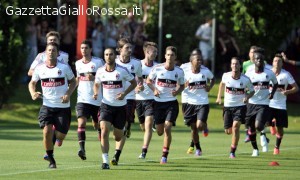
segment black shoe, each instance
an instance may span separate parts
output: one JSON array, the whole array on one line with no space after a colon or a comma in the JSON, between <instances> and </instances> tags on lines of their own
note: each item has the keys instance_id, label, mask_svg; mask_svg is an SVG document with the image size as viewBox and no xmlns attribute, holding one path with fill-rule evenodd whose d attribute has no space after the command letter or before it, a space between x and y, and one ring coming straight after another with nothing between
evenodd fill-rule
<instances>
[{"instance_id":1,"label":"black shoe","mask_svg":"<svg viewBox=\"0 0 300 180\"><path fill-rule=\"evenodd\" d=\"M110 168L109 164L105 163L102 163L102 169L110 169Z\"/></svg>"},{"instance_id":2,"label":"black shoe","mask_svg":"<svg viewBox=\"0 0 300 180\"><path fill-rule=\"evenodd\" d=\"M126 132L126 137L129 138L130 138L131 134L131 129L127 129Z\"/></svg>"},{"instance_id":3,"label":"black shoe","mask_svg":"<svg viewBox=\"0 0 300 180\"><path fill-rule=\"evenodd\" d=\"M78 155L82 160L86 160L86 156L85 151L81 150L78 151Z\"/></svg>"},{"instance_id":4,"label":"black shoe","mask_svg":"<svg viewBox=\"0 0 300 180\"><path fill-rule=\"evenodd\" d=\"M54 169L52 168L57 168L55 163L50 163L49 166L49 168Z\"/></svg>"},{"instance_id":5,"label":"black shoe","mask_svg":"<svg viewBox=\"0 0 300 180\"><path fill-rule=\"evenodd\" d=\"M115 166L118 165L118 161L114 158L110 161L111 164Z\"/></svg>"}]
</instances>

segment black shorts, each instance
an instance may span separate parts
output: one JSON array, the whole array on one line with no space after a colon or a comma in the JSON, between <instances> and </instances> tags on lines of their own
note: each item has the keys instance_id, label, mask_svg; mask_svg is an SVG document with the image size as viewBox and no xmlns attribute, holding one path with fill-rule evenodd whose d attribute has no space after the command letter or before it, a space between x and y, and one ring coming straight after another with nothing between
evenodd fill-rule
<instances>
[{"instance_id":1,"label":"black shorts","mask_svg":"<svg viewBox=\"0 0 300 180\"><path fill-rule=\"evenodd\" d=\"M245 124L245 118L247 109L246 106L238 106L236 107L224 107L223 112L224 128L227 129L231 128L233 124L233 121L238 121L242 123L240 124Z\"/></svg>"},{"instance_id":2,"label":"black shorts","mask_svg":"<svg viewBox=\"0 0 300 180\"><path fill-rule=\"evenodd\" d=\"M134 100L129 99L127 100L126 111L126 121L130 123L134 123L135 117L136 101Z\"/></svg>"},{"instance_id":3,"label":"black shorts","mask_svg":"<svg viewBox=\"0 0 300 180\"><path fill-rule=\"evenodd\" d=\"M139 121L140 124L144 124L145 120L145 117L148 116L152 116L153 114L153 104L154 100L136 100L136 111Z\"/></svg>"},{"instance_id":4,"label":"black shorts","mask_svg":"<svg viewBox=\"0 0 300 180\"><path fill-rule=\"evenodd\" d=\"M247 111L245 120L246 122L246 127L250 127L253 129L255 126L255 121L258 121L260 129L261 128L263 128L268 120L269 120L270 114L269 106L267 105L263 105L247 104Z\"/></svg>"},{"instance_id":5,"label":"black shorts","mask_svg":"<svg viewBox=\"0 0 300 180\"><path fill-rule=\"evenodd\" d=\"M189 126L193 123L196 123L197 120L201 120L201 121L206 123L208 118L209 110L210 109L208 104L204 105L197 105L187 104L185 108L186 110L184 115L185 123L185 124Z\"/></svg>"},{"instance_id":6,"label":"black shorts","mask_svg":"<svg viewBox=\"0 0 300 180\"><path fill-rule=\"evenodd\" d=\"M282 109L278 109L272 108L270 106L270 117L268 122L270 123L268 124L271 124L274 117L276 120L276 125L277 127L281 127L288 128L288 117L287 110Z\"/></svg>"},{"instance_id":7,"label":"black shorts","mask_svg":"<svg viewBox=\"0 0 300 180\"><path fill-rule=\"evenodd\" d=\"M112 106L102 103L100 107L100 121L107 121L111 123L115 128L119 129L123 129L125 125L126 121L126 105L122 106Z\"/></svg>"},{"instance_id":8,"label":"black shorts","mask_svg":"<svg viewBox=\"0 0 300 180\"><path fill-rule=\"evenodd\" d=\"M43 105L40 109L39 116L38 115L39 125L42 129L43 128L47 125L48 125L52 124L58 132L65 134L69 131L71 120L71 110L68 106L68 108L56 108L48 107Z\"/></svg>"},{"instance_id":9,"label":"black shorts","mask_svg":"<svg viewBox=\"0 0 300 180\"><path fill-rule=\"evenodd\" d=\"M169 121L173 123L173 126L177 125L176 124L176 120L179 112L179 108L178 101L176 100L174 101L164 102L160 102L154 101L154 118L155 124L162 124L166 121Z\"/></svg>"},{"instance_id":10,"label":"black shorts","mask_svg":"<svg viewBox=\"0 0 300 180\"><path fill-rule=\"evenodd\" d=\"M98 123L98 112L100 107L99 106L91 105L93 104L81 103L77 103L76 108L76 110L77 118L84 117L88 119L89 119L91 115L93 121L96 123Z\"/></svg>"},{"instance_id":11,"label":"black shorts","mask_svg":"<svg viewBox=\"0 0 300 180\"><path fill-rule=\"evenodd\" d=\"M186 125L188 120L189 122L192 117L190 116L191 112L191 109L188 103L182 103L182 111L184 118L184 122Z\"/></svg>"}]
</instances>

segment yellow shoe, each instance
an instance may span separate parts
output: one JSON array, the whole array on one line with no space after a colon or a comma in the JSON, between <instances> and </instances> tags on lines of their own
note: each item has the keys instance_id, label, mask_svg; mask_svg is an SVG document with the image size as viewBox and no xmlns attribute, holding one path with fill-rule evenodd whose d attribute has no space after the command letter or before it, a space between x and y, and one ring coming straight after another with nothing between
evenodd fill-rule
<instances>
[{"instance_id":1,"label":"yellow shoe","mask_svg":"<svg viewBox=\"0 0 300 180\"><path fill-rule=\"evenodd\" d=\"M188 151L187 149L187 154L193 154L194 152L194 147L189 147Z\"/></svg>"}]
</instances>

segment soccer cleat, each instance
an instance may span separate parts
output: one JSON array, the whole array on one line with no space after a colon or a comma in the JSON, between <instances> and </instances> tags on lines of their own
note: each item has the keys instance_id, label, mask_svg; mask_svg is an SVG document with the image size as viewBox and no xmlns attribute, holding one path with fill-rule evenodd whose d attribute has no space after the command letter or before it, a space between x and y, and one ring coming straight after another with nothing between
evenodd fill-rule
<instances>
[{"instance_id":1,"label":"soccer cleat","mask_svg":"<svg viewBox=\"0 0 300 180\"><path fill-rule=\"evenodd\" d=\"M204 137L207 137L209 133L209 131L207 127L206 129L204 129L202 133Z\"/></svg>"},{"instance_id":2,"label":"soccer cleat","mask_svg":"<svg viewBox=\"0 0 300 180\"><path fill-rule=\"evenodd\" d=\"M234 159L236 157L235 154L236 153L230 153L229 158Z\"/></svg>"},{"instance_id":3,"label":"soccer cleat","mask_svg":"<svg viewBox=\"0 0 300 180\"><path fill-rule=\"evenodd\" d=\"M254 149L252 155L252 157L258 157L259 156L259 152L258 149Z\"/></svg>"},{"instance_id":4,"label":"soccer cleat","mask_svg":"<svg viewBox=\"0 0 300 180\"><path fill-rule=\"evenodd\" d=\"M55 143L58 147L62 146L63 141L58 139L56 139L56 143Z\"/></svg>"},{"instance_id":5,"label":"soccer cleat","mask_svg":"<svg viewBox=\"0 0 300 180\"><path fill-rule=\"evenodd\" d=\"M276 155L280 154L280 152L279 148L276 148L275 146L273 154Z\"/></svg>"},{"instance_id":6,"label":"soccer cleat","mask_svg":"<svg viewBox=\"0 0 300 180\"><path fill-rule=\"evenodd\" d=\"M49 166L49 168L54 169L52 168L57 168L55 163L50 163Z\"/></svg>"},{"instance_id":7,"label":"soccer cleat","mask_svg":"<svg viewBox=\"0 0 300 180\"><path fill-rule=\"evenodd\" d=\"M195 156L201 156L202 154L201 150L200 149L196 149Z\"/></svg>"},{"instance_id":8,"label":"soccer cleat","mask_svg":"<svg viewBox=\"0 0 300 180\"><path fill-rule=\"evenodd\" d=\"M105 163L102 163L102 169L110 169L110 168L109 164Z\"/></svg>"},{"instance_id":9,"label":"soccer cleat","mask_svg":"<svg viewBox=\"0 0 300 180\"><path fill-rule=\"evenodd\" d=\"M248 134L247 134L244 141L246 143L250 142L250 138Z\"/></svg>"},{"instance_id":10,"label":"soccer cleat","mask_svg":"<svg viewBox=\"0 0 300 180\"><path fill-rule=\"evenodd\" d=\"M81 150L78 151L78 155L82 160L86 160L86 156L85 151Z\"/></svg>"},{"instance_id":11,"label":"soccer cleat","mask_svg":"<svg viewBox=\"0 0 300 180\"><path fill-rule=\"evenodd\" d=\"M194 152L194 147L189 147L187 151L187 154L193 154Z\"/></svg>"},{"instance_id":12,"label":"soccer cleat","mask_svg":"<svg viewBox=\"0 0 300 180\"><path fill-rule=\"evenodd\" d=\"M167 162L167 158L166 157L162 157L160 163L161 164L166 164Z\"/></svg>"},{"instance_id":13,"label":"soccer cleat","mask_svg":"<svg viewBox=\"0 0 300 180\"><path fill-rule=\"evenodd\" d=\"M111 164L115 166L118 165L118 161L114 158L110 161Z\"/></svg>"},{"instance_id":14,"label":"soccer cleat","mask_svg":"<svg viewBox=\"0 0 300 180\"><path fill-rule=\"evenodd\" d=\"M49 158L49 157L46 153L43 158L44 160L49 161L50 161Z\"/></svg>"},{"instance_id":15,"label":"soccer cleat","mask_svg":"<svg viewBox=\"0 0 300 180\"><path fill-rule=\"evenodd\" d=\"M139 159L145 159L146 155L146 153L142 152L139 157Z\"/></svg>"}]
</instances>

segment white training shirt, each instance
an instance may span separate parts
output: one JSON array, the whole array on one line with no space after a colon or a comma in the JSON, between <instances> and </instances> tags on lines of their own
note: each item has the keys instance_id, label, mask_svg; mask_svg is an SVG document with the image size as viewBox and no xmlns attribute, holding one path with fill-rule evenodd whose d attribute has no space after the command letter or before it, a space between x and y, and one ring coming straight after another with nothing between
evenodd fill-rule
<instances>
[{"instance_id":1,"label":"white training shirt","mask_svg":"<svg viewBox=\"0 0 300 180\"><path fill-rule=\"evenodd\" d=\"M183 64L179 67L184 71L185 75L186 73L191 71L192 66L190 62L188 62ZM181 96L181 102L184 103L188 103L188 97L187 95L188 87L184 87L186 88L182 91ZM208 69L208 68L202 65L201 64L201 69L204 68Z\"/></svg>"},{"instance_id":2,"label":"white training shirt","mask_svg":"<svg viewBox=\"0 0 300 180\"><path fill-rule=\"evenodd\" d=\"M95 83L101 83L103 91L103 95L102 102L108 105L113 106L123 106L127 104L127 101L125 97L123 100L117 100L117 94L118 94L125 91L127 87L126 86L126 81L130 81L134 79L134 76L131 74L129 72L126 68L116 64L114 71L110 72L106 70L106 65L103 66L98 69L96 75L95 79Z\"/></svg>"},{"instance_id":3,"label":"white training shirt","mask_svg":"<svg viewBox=\"0 0 300 180\"><path fill-rule=\"evenodd\" d=\"M100 89L99 87L98 98L96 101L93 97L94 92L93 91L94 81L89 81L87 77L86 77L89 72L95 76L96 75L96 71L105 64L103 60L103 59L96 57L92 57L91 61L87 63L84 63L82 59L76 61L75 65L77 74L77 78L79 78L79 80L77 92L77 103L84 103L91 104L99 107L102 99L101 87Z\"/></svg>"},{"instance_id":4,"label":"white training shirt","mask_svg":"<svg viewBox=\"0 0 300 180\"><path fill-rule=\"evenodd\" d=\"M188 102L188 104L197 105L204 105L209 104L208 93L206 90L207 85L207 81L212 79L215 77L214 76L210 70L205 67L204 68L200 67L201 68L199 73L193 73L191 69L189 71L185 73L185 82L188 82L186 94L187 94Z\"/></svg>"},{"instance_id":5,"label":"white training shirt","mask_svg":"<svg viewBox=\"0 0 300 180\"><path fill-rule=\"evenodd\" d=\"M57 62L56 66L51 68L47 67L46 63L41 64L37 66L34 72L32 77L32 81L38 82L37 81L41 80L41 84L43 95L43 105L50 107L61 108L65 108L70 107L70 102L66 103L62 103L62 101L61 97L63 97L67 91L68 89L68 80L70 80L75 77L69 65L63 63Z\"/></svg>"},{"instance_id":6,"label":"white training shirt","mask_svg":"<svg viewBox=\"0 0 300 180\"><path fill-rule=\"evenodd\" d=\"M45 62L47 58L46 53L46 51L39 53L36 57L34 61L32 63L30 67L30 69L34 69L33 70L37 67L38 64L43 63ZM59 51L59 54L57 58L57 61L65 64L68 64L69 58L69 57L68 53L61 51Z\"/></svg>"},{"instance_id":7,"label":"white training shirt","mask_svg":"<svg viewBox=\"0 0 300 180\"><path fill-rule=\"evenodd\" d=\"M123 67L127 68L128 71L135 77L142 77L142 68L141 61L135 58L131 57L130 56L130 61L126 63L121 62L120 57L119 55L116 59L116 63ZM135 99L135 90L132 90L131 92L126 95L126 99L136 100ZM128 82L126 82L126 88L130 86L130 83Z\"/></svg>"},{"instance_id":8,"label":"white training shirt","mask_svg":"<svg viewBox=\"0 0 300 180\"><path fill-rule=\"evenodd\" d=\"M232 72L226 72L228 73L224 73L222 77L222 83L226 84L225 85L224 100L224 107L236 107L245 105L243 101L243 100L245 97L245 92L248 91L252 92L254 89L252 84L249 78L243 74L242 73L239 79L234 79L232 76Z\"/></svg>"},{"instance_id":9,"label":"white training shirt","mask_svg":"<svg viewBox=\"0 0 300 180\"><path fill-rule=\"evenodd\" d=\"M291 74L287 71L283 69L282 69L279 75L276 76L278 83L278 87L273 97L274 98L270 100L270 102L269 106L273 108L279 109L283 109L286 110L286 101L287 97L280 92L285 91L288 85L289 84L294 84L295 82L295 81ZM272 87L271 88L270 86L270 91L272 91ZM272 83L271 82L271 87L272 85Z\"/></svg>"},{"instance_id":10,"label":"white training shirt","mask_svg":"<svg viewBox=\"0 0 300 180\"><path fill-rule=\"evenodd\" d=\"M158 102L164 102L173 101L177 98L172 95L172 90L176 90L176 87L177 83L181 85L185 84L184 83L184 73L182 69L177 66L175 66L173 70L170 71L165 69L165 63L161 64L159 64L153 67L152 71L150 72L149 77L149 78L156 83L154 85L156 88L160 93L159 97L154 96L154 100Z\"/></svg>"},{"instance_id":11,"label":"white training shirt","mask_svg":"<svg viewBox=\"0 0 300 180\"><path fill-rule=\"evenodd\" d=\"M157 66L157 63L155 62L153 62L153 66L148 66L145 64L145 60L143 60L141 61L142 67L142 72L143 82L144 90L136 94L135 95L136 100L149 100L154 99L154 94L153 92L149 87L146 82L146 80L152 69L156 64Z\"/></svg>"},{"instance_id":12,"label":"white training shirt","mask_svg":"<svg viewBox=\"0 0 300 180\"><path fill-rule=\"evenodd\" d=\"M270 100L268 99L269 95L269 84L271 80L275 85L277 82L276 77L274 73L270 70L266 68L264 68L264 71L260 73L256 73L254 69L247 70L246 74L244 75L248 76L252 83L254 87L255 94L249 99L249 103L251 104L264 105L269 105Z\"/></svg>"}]
</instances>

